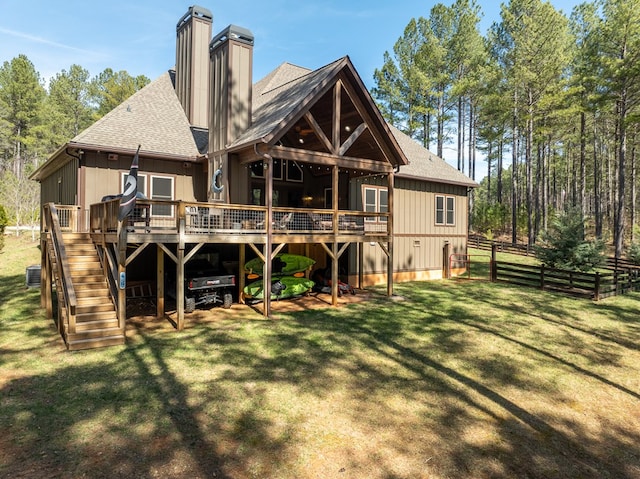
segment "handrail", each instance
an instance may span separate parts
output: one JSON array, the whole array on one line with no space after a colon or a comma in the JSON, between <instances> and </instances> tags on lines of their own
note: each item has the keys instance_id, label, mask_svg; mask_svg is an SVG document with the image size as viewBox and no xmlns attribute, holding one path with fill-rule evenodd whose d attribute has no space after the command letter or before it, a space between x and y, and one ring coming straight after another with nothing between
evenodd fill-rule
<instances>
[{"instance_id":1,"label":"handrail","mask_svg":"<svg viewBox=\"0 0 640 479\"><path fill-rule=\"evenodd\" d=\"M70 269L64 243L62 239L62 230L60 226L58 215L56 207L53 203L48 203L44 209L49 213L44 215L47 228L49 230L59 274L67 311L68 321L68 334L76 334L76 318L77 300L74 287L71 278ZM62 318L58 318L58 320L62 322Z\"/></svg>"},{"instance_id":2,"label":"handrail","mask_svg":"<svg viewBox=\"0 0 640 479\"><path fill-rule=\"evenodd\" d=\"M217 233L242 234L267 234L266 218L268 209L264 206L238 204L183 201L157 200L137 200L134 212L128 219L128 228L132 231L149 233L178 234L180 222L184 221L184 234L213 234ZM392 236L389 212L368 212L352 210L339 210L295 207L273 207L272 231L276 234L291 233L328 235L333 234L345 235ZM119 201L116 199L91 205L90 224L90 232L117 232L117 217Z\"/></svg>"}]
</instances>

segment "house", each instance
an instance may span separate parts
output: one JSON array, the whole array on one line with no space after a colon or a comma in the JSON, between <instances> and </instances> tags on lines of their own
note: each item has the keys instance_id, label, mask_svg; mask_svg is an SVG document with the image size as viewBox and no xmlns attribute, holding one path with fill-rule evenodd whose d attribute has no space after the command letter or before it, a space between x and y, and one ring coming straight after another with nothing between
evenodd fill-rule
<instances>
[{"instance_id":1,"label":"house","mask_svg":"<svg viewBox=\"0 0 640 479\"><path fill-rule=\"evenodd\" d=\"M235 270L241 292L246 278L241 266L253 254L264 259L265 290L271 284L273 256L280 252L302 253L315 259L317 267L330 267L333 281L332 301L336 304L338 277L360 287L387 282L387 294L392 295L394 281L440 278L449 266L449 254L466 252L468 192L476 183L385 122L348 56L313 71L286 63L252 85L253 34L232 24L212 38L212 15L208 10L193 5L176 25L176 67L159 77L63 146L31 176L40 183L43 209L43 276L50 279L43 286L42 306L49 305L53 282L58 295L68 287L59 284L65 257L54 245L87 242L95 249L115 302L119 328L124 329L127 282L155 280L159 316L164 315L164 277L167 263L176 269L177 298L183 298L184 266L197 251L216 251L216 258ZM121 191L139 145L138 191L144 193L127 228L117 223L117 202L100 200ZM68 298L62 297L64 321L76 321ZM177 329L183 326L184 310L181 299L177 300ZM74 271L66 272L68 286L73 289ZM264 311L268 316L271 302L265 294ZM71 236L70 231L82 232L85 236Z\"/></svg>"}]
</instances>

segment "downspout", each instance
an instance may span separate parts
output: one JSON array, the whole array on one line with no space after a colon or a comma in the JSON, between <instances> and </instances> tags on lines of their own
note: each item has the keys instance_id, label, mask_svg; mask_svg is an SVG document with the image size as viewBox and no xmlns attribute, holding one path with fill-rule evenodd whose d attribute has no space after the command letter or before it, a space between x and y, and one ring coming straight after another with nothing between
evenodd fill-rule
<instances>
[{"instance_id":1,"label":"downspout","mask_svg":"<svg viewBox=\"0 0 640 479\"><path fill-rule=\"evenodd\" d=\"M263 315L270 318L270 306L272 266L271 252L272 250L272 223L273 213L272 209L273 187L273 167L272 169L273 160L272 156L267 153L260 153L258 150L258 144L254 144L254 150L257 155L263 158L263 166L265 170L265 202L267 209L265 221L266 233L266 238L264 250L263 285Z\"/></svg>"}]
</instances>

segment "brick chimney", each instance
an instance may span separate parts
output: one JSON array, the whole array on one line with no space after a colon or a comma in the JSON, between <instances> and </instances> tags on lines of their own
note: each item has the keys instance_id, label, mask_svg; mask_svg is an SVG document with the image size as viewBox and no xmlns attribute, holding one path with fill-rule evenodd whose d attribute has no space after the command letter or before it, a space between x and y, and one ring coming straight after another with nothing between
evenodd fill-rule
<instances>
[{"instance_id":1,"label":"brick chimney","mask_svg":"<svg viewBox=\"0 0 640 479\"><path fill-rule=\"evenodd\" d=\"M177 95L192 126L207 128L209 121L209 43L212 33L213 17L211 11L196 5L190 7L176 25L176 74L175 87Z\"/></svg>"}]
</instances>

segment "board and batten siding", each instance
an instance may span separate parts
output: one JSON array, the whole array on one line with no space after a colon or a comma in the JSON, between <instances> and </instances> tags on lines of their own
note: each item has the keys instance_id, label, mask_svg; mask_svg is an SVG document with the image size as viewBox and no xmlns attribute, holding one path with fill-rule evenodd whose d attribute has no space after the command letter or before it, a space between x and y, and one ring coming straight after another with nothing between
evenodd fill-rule
<instances>
[{"instance_id":1,"label":"board and batten siding","mask_svg":"<svg viewBox=\"0 0 640 479\"><path fill-rule=\"evenodd\" d=\"M77 204L78 198L78 169L79 161L76 157L71 159L41 182L41 204L43 205L52 202L56 204L72 205Z\"/></svg>"},{"instance_id":2,"label":"board and batten siding","mask_svg":"<svg viewBox=\"0 0 640 479\"><path fill-rule=\"evenodd\" d=\"M449 243L450 253L461 254L466 252L468 221L468 202L467 187L396 177L394 192L394 281L398 282L441 278L444 264L443 251L445 242ZM363 269L365 286L371 284L379 284L386 281L386 257L377 243L363 243ZM437 196L454 198L454 225L436 225L436 200ZM358 209L362 209L362 188L364 184L386 187L386 178L373 178L352 183L351 198L358 198L354 205ZM356 271L356 255L352 250L350 258L350 271Z\"/></svg>"},{"instance_id":3,"label":"board and batten siding","mask_svg":"<svg viewBox=\"0 0 640 479\"><path fill-rule=\"evenodd\" d=\"M82 207L87 208L94 203L100 202L103 196L122 193L122 175L128 173L131 167L132 157L120 155L117 160L109 160L106 154L88 154L84 162L82 180L86 194ZM187 163L176 161L140 158L138 176L146 176L148 182L151 176L159 176L173 178L173 199L187 201L197 201L194 190L199 190L199 195L206 194L206 177L200 164ZM199 201L206 201L206 198Z\"/></svg>"}]
</instances>

